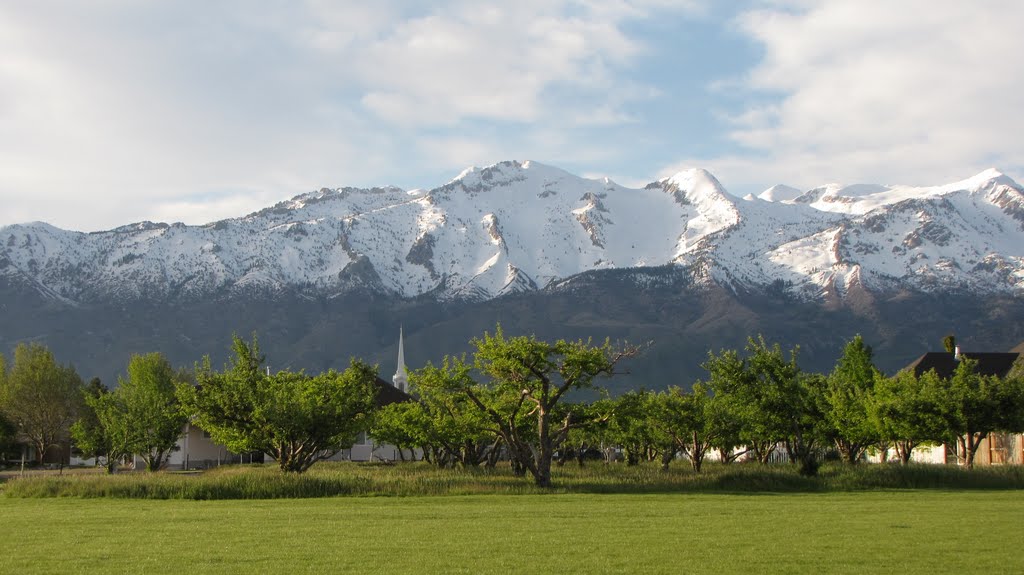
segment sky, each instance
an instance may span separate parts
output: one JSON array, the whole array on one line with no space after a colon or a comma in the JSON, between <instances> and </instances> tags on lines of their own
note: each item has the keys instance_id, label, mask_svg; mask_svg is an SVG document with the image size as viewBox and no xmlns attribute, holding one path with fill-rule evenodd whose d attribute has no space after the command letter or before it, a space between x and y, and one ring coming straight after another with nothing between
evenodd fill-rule
<instances>
[{"instance_id":1,"label":"sky","mask_svg":"<svg viewBox=\"0 0 1024 575\"><path fill-rule=\"evenodd\" d=\"M585 177L608 177L625 186L639 186L690 167L706 168L734 195L755 194L778 183L805 189L832 182L931 185L961 180L992 166L1019 180L1024 171L1024 33L1024 2L929 0L740 0L521 0L511 1L145 0L0 0L0 226L37 220L73 230L96 231L144 220L199 224L249 213L295 195L324 187L396 185L406 189L439 187L467 168L513 159L539 161Z\"/></svg>"}]
</instances>

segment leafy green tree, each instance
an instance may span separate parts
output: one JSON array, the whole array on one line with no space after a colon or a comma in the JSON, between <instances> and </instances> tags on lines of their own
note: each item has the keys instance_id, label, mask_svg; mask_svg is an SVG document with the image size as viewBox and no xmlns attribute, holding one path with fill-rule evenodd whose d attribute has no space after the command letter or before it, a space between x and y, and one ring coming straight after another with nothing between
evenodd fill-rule
<instances>
[{"instance_id":1,"label":"leafy green tree","mask_svg":"<svg viewBox=\"0 0 1024 575\"><path fill-rule=\"evenodd\" d=\"M929 390L939 385L938 378L934 371L923 374L921 378L916 377L912 371L906 370L888 378L879 374L868 400L868 414L881 440L893 446L901 463L906 464L910 462L913 451L918 446L939 440L943 437L942 423Z\"/></svg>"},{"instance_id":2,"label":"leafy green tree","mask_svg":"<svg viewBox=\"0 0 1024 575\"><path fill-rule=\"evenodd\" d=\"M16 435L16 428L0 412L0 467L3 467L3 462L10 458L17 450Z\"/></svg>"},{"instance_id":3,"label":"leafy green tree","mask_svg":"<svg viewBox=\"0 0 1024 575\"><path fill-rule=\"evenodd\" d=\"M719 398L712 393L711 415L712 419L711 424L715 431L711 435L711 448L717 451L721 462L727 464L733 463L742 456L746 455L748 451L742 438L743 425L742 421L735 411L735 406L723 398ZM702 383L710 394L710 387Z\"/></svg>"},{"instance_id":4,"label":"leafy green tree","mask_svg":"<svg viewBox=\"0 0 1024 575\"><path fill-rule=\"evenodd\" d=\"M651 415L651 404L655 394L644 390L634 390L623 394L611 401L608 419L603 436L610 444L621 447L627 465L632 466L639 464L641 460L646 459L649 453L660 452L671 460L675 453L675 446L670 438L658 433L658 429L652 425Z\"/></svg>"},{"instance_id":5,"label":"leafy green tree","mask_svg":"<svg viewBox=\"0 0 1024 575\"><path fill-rule=\"evenodd\" d=\"M769 346L762 337L748 339L745 358L732 350L723 350L718 356L712 353L703 366L709 373L708 386L723 403L723 408L738 417L741 424L740 437L761 463L767 463L776 447L781 443L786 446L792 460L800 465L801 473L813 475L817 472L816 447L821 435L821 380L803 375L796 361L796 349L791 350L787 360L777 344Z\"/></svg>"},{"instance_id":6,"label":"leafy green tree","mask_svg":"<svg viewBox=\"0 0 1024 575\"><path fill-rule=\"evenodd\" d=\"M942 339L943 347L947 353L955 353L956 344L956 340L954 334L949 334Z\"/></svg>"},{"instance_id":7,"label":"leafy green tree","mask_svg":"<svg viewBox=\"0 0 1024 575\"><path fill-rule=\"evenodd\" d=\"M260 451L274 457L283 472L301 473L317 462L353 445L359 434L369 428L375 410L376 386L376 369L353 359L348 368L340 373L333 370L314 376L284 371L268 375L262 368L265 357L261 354L255 337L250 345L234 336L233 349L235 356L223 371L213 371L208 356L196 373L197 385L178 385L178 395L185 412L193 417L195 424L210 433L213 440L225 445L234 452Z\"/></svg>"},{"instance_id":8,"label":"leafy green tree","mask_svg":"<svg viewBox=\"0 0 1024 575\"><path fill-rule=\"evenodd\" d=\"M51 352L41 344L18 344L15 350L13 364L0 381L0 409L9 423L15 427L18 437L34 447L40 464L44 461L46 453L51 447L58 446L69 438L69 428L76 418L82 402L81 390L82 381L73 368L57 364Z\"/></svg>"},{"instance_id":9,"label":"leafy green tree","mask_svg":"<svg viewBox=\"0 0 1024 575\"><path fill-rule=\"evenodd\" d=\"M125 455L137 455L142 458L148 471L156 471L162 468L171 452L175 449L188 417L181 411L175 392L177 385L183 383L186 378L184 374L175 371L167 359L159 352L142 355L136 354L131 357L127 370L127 378L119 378L118 388L108 393L95 396L87 396L86 400L94 409L108 441L108 457L115 458Z\"/></svg>"},{"instance_id":10,"label":"leafy green tree","mask_svg":"<svg viewBox=\"0 0 1024 575\"><path fill-rule=\"evenodd\" d=\"M78 419L71 427L71 434L76 446L85 458L97 458L97 466L101 457L107 457L107 469L108 473L112 472L117 459L109 456L112 451L111 439L108 435L100 420L95 407L101 403L100 399L110 391L98 378L93 377L83 390L84 402Z\"/></svg>"},{"instance_id":11,"label":"leafy green tree","mask_svg":"<svg viewBox=\"0 0 1024 575\"><path fill-rule=\"evenodd\" d=\"M697 382L689 392L677 387L672 387L657 395L650 411L651 419L655 425L673 441L676 451L685 455L695 472L699 473L708 454L716 448L726 462L735 459L733 453L739 444L739 426L726 401L714 395L706 384ZM667 468L667 462L663 461L663 468Z\"/></svg>"},{"instance_id":12,"label":"leafy green tree","mask_svg":"<svg viewBox=\"0 0 1024 575\"><path fill-rule=\"evenodd\" d=\"M522 397L512 396L499 387L479 384L472 375L473 367L462 358L445 357L440 368L429 365L413 374L413 382L428 398L465 399L482 423L484 432L500 437L504 446L506 437L516 437L518 446L531 445L535 440L536 428L530 425L530 418L521 416L524 405ZM444 445L452 440L447 435L461 436L462 424L452 420L450 414L432 412L431 421L436 424L434 431L442 434L441 438L434 436L432 444L438 447L435 462L441 465L449 465L452 458ZM507 451L514 475L521 476L527 474L527 463L532 453L507 444ZM445 403L434 400L432 404Z\"/></svg>"},{"instance_id":13,"label":"leafy green tree","mask_svg":"<svg viewBox=\"0 0 1024 575\"><path fill-rule=\"evenodd\" d=\"M817 456L822 446L828 439L828 426L824 410L827 378L822 374L801 372L798 377L797 413L791 425L792 430L786 441L786 447L792 461L797 462L801 475L815 475L820 465Z\"/></svg>"},{"instance_id":14,"label":"leafy green tree","mask_svg":"<svg viewBox=\"0 0 1024 575\"><path fill-rule=\"evenodd\" d=\"M1022 354L1014 363L1011 368L1007 375L1007 379L1024 380L1024 354Z\"/></svg>"},{"instance_id":15,"label":"leafy green tree","mask_svg":"<svg viewBox=\"0 0 1024 575\"><path fill-rule=\"evenodd\" d=\"M501 436L491 422L471 401L465 393L450 388L449 379L453 366L446 361L439 369L430 364L411 374L410 386L416 396L429 425L425 427L427 451L431 452L433 462L441 467L459 464L463 466L496 465L502 442Z\"/></svg>"},{"instance_id":16,"label":"leafy green tree","mask_svg":"<svg viewBox=\"0 0 1024 575\"><path fill-rule=\"evenodd\" d=\"M977 450L983 440L994 431L1015 432L1024 431L1024 387L1019 380L1011 378L1003 379L993 376L986 376L976 373L977 362L966 358L960 361L952 376L948 379L930 378L926 392L935 406L943 425L944 435L958 444L958 458L968 469L972 468Z\"/></svg>"},{"instance_id":17,"label":"leafy green tree","mask_svg":"<svg viewBox=\"0 0 1024 575\"><path fill-rule=\"evenodd\" d=\"M855 464L861 459L867 447L878 442L878 430L869 414L868 403L876 380L881 375L872 362L872 349L863 342L862 336L858 335L846 345L833 371L828 377L824 408L830 434L842 458L850 464Z\"/></svg>"},{"instance_id":18,"label":"leafy green tree","mask_svg":"<svg viewBox=\"0 0 1024 575\"><path fill-rule=\"evenodd\" d=\"M16 449L16 428L6 417L3 410L2 395L3 391L6 387L5 381L7 374L6 358L0 353L0 467Z\"/></svg>"},{"instance_id":19,"label":"leafy green tree","mask_svg":"<svg viewBox=\"0 0 1024 575\"><path fill-rule=\"evenodd\" d=\"M615 444L609 439L608 424L614 412L614 400L603 398L587 404L582 404L577 407L581 409L580 418L589 421L593 421L592 425L574 428L570 432L560 451L559 464L562 464L570 458L575 458L579 467L584 468L588 453L600 453L605 463L609 463L607 447ZM588 413L581 413L584 409Z\"/></svg>"},{"instance_id":20,"label":"leafy green tree","mask_svg":"<svg viewBox=\"0 0 1024 575\"><path fill-rule=\"evenodd\" d=\"M613 350L607 341L603 346L594 346L588 341L547 343L528 336L506 338L499 326L494 335L488 334L471 342L475 349L473 367L490 380L480 384L469 375L469 367L461 359L451 362L445 378L448 389L464 393L487 418L501 436L515 461L525 467L539 487L551 487L551 467L555 452L562 446L572 429L595 424L581 410L567 407L564 401L567 394L573 391L594 388L597 377L613 375L615 367L620 360L635 353L635 348ZM532 421L534 432L524 434L524 424Z\"/></svg>"},{"instance_id":21,"label":"leafy green tree","mask_svg":"<svg viewBox=\"0 0 1024 575\"><path fill-rule=\"evenodd\" d=\"M674 386L663 392L654 395L649 402L648 418L651 426L658 430L671 446L669 451L673 454L681 452L688 458L694 471L699 473L706 454L711 448L710 437L705 433L708 422L710 396L705 387L698 383L693 391L687 392ZM661 463L663 471L668 468L671 459L664 458Z\"/></svg>"},{"instance_id":22,"label":"leafy green tree","mask_svg":"<svg viewBox=\"0 0 1024 575\"><path fill-rule=\"evenodd\" d=\"M428 453L431 445L430 439L432 422L420 402L400 402L383 406L375 413L370 429L370 435L379 443L394 445L398 450L399 458L404 460L404 454L406 450L413 451L417 448L424 449L424 453Z\"/></svg>"}]
</instances>

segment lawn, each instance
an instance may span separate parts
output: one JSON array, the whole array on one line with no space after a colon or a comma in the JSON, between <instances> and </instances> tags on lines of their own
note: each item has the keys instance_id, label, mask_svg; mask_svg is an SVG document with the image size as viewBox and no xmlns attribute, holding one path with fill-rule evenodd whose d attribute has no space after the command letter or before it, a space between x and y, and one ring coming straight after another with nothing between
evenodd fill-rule
<instances>
[{"instance_id":1,"label":"lawn","mask_svg":"<svg viewBox=\"0 0 1024 575\"><path fill-rule=\"evenodd\" d=\"M5 550L1 573L478 573L823 573L1024 573L1024 499L1020 490L984 491L909 490L818 493L760 494L657 493L360 497L214 501L51 498L0 498L0 540Z\"/></svg>"}]
</instances>

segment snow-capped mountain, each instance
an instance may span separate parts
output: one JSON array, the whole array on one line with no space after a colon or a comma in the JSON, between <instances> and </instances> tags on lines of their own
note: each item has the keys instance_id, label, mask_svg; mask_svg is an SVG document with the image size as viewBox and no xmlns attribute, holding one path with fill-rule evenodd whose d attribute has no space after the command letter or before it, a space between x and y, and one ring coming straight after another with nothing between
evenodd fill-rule
<instances>
[{"instance_id":1,"label":"snow-capped mountain","mask_svg":"<svg viewBox=\"0 0 1024 575\"><path fill-rule=\"evenodd\" d=\"M873 291L897 288L930 291L950 289L1015 294L1024 291L1024 191L1015 181L991 169L965 181L934 187L830 185L803 192L782 185L743 199L729 195L713 175L701 169L688 170L635 190L604 179L585 179L537 162L503 162L489 167L468 169L446 185L428 190L322 188L249 215L201 226L141 223L90 234L67 231L40 223L0 227L0 277L53 298L73 303L148 298L196 298L248 290L290 290L328 296L361 289L405 298L429 294L437 298L485 300L513 292L537 290L591 270L677 265L698 282L712 282L737 291L777 285L809 299L841 297L856 285Z\"/></svg>"}]
</instances>

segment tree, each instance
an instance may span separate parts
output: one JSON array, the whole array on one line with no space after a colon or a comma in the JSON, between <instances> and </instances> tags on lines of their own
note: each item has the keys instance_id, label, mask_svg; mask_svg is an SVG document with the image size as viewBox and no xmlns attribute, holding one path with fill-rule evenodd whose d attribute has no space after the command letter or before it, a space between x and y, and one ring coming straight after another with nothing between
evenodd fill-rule
<instances>
[{"instance_id":1,"label":"tree","mask_svg":"<svg viewBox=\"0 0 1024 575\"><path fill-rule=\"evenodd\" d=\"M68 439L69 429L76 417L81 404L81 379L72 367L57 364L51 352L41 344L18 344L15 350L13 363L10 369L0 381L0 407L9 423L16 428L18 437L32 445L35 449L39 463L43 462L49 448L59 445Z\"/></svg>"},{"instance_id":2,"label":"tree","mask_svg":"<svg viewBox=\"0 0 1024 575\"><path fill-rule=\"evenodd\" d=\"M430 364L411 374L410 388L418 400L418 410L409 410L409 414L418 425L424 453L438 466L446 467L458 464L463 466L496 465L500 453L501 437L486 418L464 393L449 388L448 381L451 366L446 363L439 369Z\"/></svg>"},{"instance_id":3,"label":"tree","mask_svg":"<svg viewBox=\"0 0 1024 575\"><path fill-rule=\"evenodd\" d=\"M175 392L176 386L187 379L185 375L176 371L161 353L151 353L144 355L133 355L129 361L126 378L119 378L118 388L111 392L85 399L94 408L108 442L108 457L116 458L125 455L137 455L142 458L148 471L156 471L162 468L168 456L175 448L188 417L181 411Z\"/></svg>"},{"instance_id":4,"label":"tree","mask_svg":"<svg viewBox=\"0 0 1024 575\"><path fill-rule=\"evenodd\" d=\"M1024 380L1024 354L1022 354L1013 364L1006 377L1007 379Z\"/></svg>"},{"instance_id":5,"label":"tree","mask_svg":"<svg viewBox=\"0 0 1024 575\"><path fill-rule=\"evenodd\" d=\"M0 467L8 459L8 455L14 452L16 448L16 428L5 416L3 409L2 394L6 386L4 382L7 374L6 361L2 353L0 356Z\"/></svg>"},{"instance_id":6,"label":"tree","mask_svg":"<svg viewBox=\"0 0 1024 575\"><path fill-rule=\"evenodd\" d=\"M405 450L412 450L418 447L423 449L426 454L428 450L431 422L420 403L414 401L394 403L382 407L375 413L370 429L370 433L375 440L385 444L390 444L396 447L400 459L404 459Z\"/></svg>"},{"instance_id":7,"label":"tree","mask_svg":"<svg viewBox=\"0 0 1024 575\"><path fill-rule=\"evenodd\" d=\"M956 346L956 340L954 334L950 334L945 336L942 341L944 349L949 353L954 353Z\"/></svg>"},{"instance_id":8,"label":"tree","mask_svg":"<svg viewBox=\"0 0 1024 575\"><path fill-rule=\"evenodd\" d=\"M1017 432L1024 431L1024 387L1019 380L1012 378L1003 379L993 376L984 376L976 372L977 362L966 358L960 361L952 376L947 379L935 377L930 379L926 392L936 407L937 414L942 423L945 437L954 441L958 444L957 454L959 461L969 469L973 467L976 452L982 441L993 431Z\"/></svg>"},{"instance_id":9,"label":"tree","mask_svg":"<svg viewBox=\"0 0 1024 575\"><path fill-rule=\"evenodd\" d=\"M16 437L16 428L4 417L3 413L0 413L0 468L8 458L9 454L13 454L17 450Z\"/></svg>"},{"instance_id":10,"label":"tree","mask_svg":"<svg viewBox=\"0 0 1024 575\"><path fill-rule=\"evenodd\" d=\"M816 444L821 435L820 422L821 378L811 377L802 374L796 360L797 349L791 350L787 361L778 345L769 346L762 337L748 339L745 358L733 350L723 350L718 356L710 352L708 361L702 366L709 371L708 385L724 404L723 408L734 414L741 422L741 438L762 464L769 462L772 453L781 442L786 446L791 459L799 464L801 473L812 475L817 473Z\"/></svg>"},{"instance_id":11,"label":"tree","mask_svg":"<svg viewBox=\"0 0 1024 575\"><path fill-rule=\"evenodd\" d=\"M912 371L904 370L889 378L879 375L868 399L868 411L872 424L876 429L880 439L894 446L901 464L909 464L914 449L920 445L940 439L943 434L941 421L938 415L937 408L928 391L940 383L932 381L938 378L934 371L923 374L921 378L916 377Z\"/></svg>"},{"instance_id":12,"label":"tree","mask_svg":"<svg viewBox=\"0 0 1024 575\"><path fill-rule=\"evenodd\" d=\"M555 452L563 443L572 429L595 424L594 420L584 417L581 410L567 407L563 402L567 394L574 391L594 388L597 377L612 375L619 360L636 354L636 347L614 350L608 342L601 346L593 346L588 340L571 342L560 340L554 343L539 341L534 336L506 338L499 325L494 335L487 334L470 342L475 348L473 367L490 380L480 384L470 377L468 367L461 359L450 362L446 379L448 388L465 394L488 419L495 430L501 435L513 458L531 474L537 487L551 487L551 465ZM526 422L533 422L533 433L524 433L523 428Z\"/></svg>"},{"instance_id":13,"label":"tree","mask_svg":"<svg viewBox=\"0 0 1024 575\"><path fill-rule=\"evenodd\" d=\"M874 383L881 374L872 363L872 351L858 334L847 344L833 371L828 377L824 408L831 436L842 458L850 464L855 464L860 460L868 446L877 442L877 428L868 413L868 399L873 390Z\"/></svg>"},{"instance_id":14,"label":"tree","mask_svg":"<svg viewBox=\"0 0 1024 575\"><path fill-rule=\"evenodd\" d=\"M642 389L627 392L612 400L608 408L608 422L603 434L607 441L622 448L627 466L635 466L653 450L657 450L670 460L675 454L675 446L670 436L659 442L658 431L652 424L651 413L652 402L655 395Z\"/></svg>"},{"instance_id":15,"label":"tree","mask_svg":"<svg viewBox=\"0 0 1024 575\"><path fill-rule=\"evenodd\" d=\"M578 406L581 410L579 416L588 421L594 421L593 425L574 428L570 431L566 440L561 447L558 462L562 464L570 458L575 458L579 467L584 467L588 455L600 455L606 464L610 463L612 452L607 448L615 443L610 441L609 428L609 423L614 413L614 401L606 397L584 405Z\"/></svg>"},{"instance_id":16,"label":"tree","mask_svg":"<svg viewBox=\"0 0 1024 575\"><path fill-rule=\"evenodd\" d=\"M754 388L757 383L748 369L746 361L734 350L722 350L716 355L710 351L708 359L702 366L709 374L708 385L712 391L728 408L735 416L740 425L739 438L762 464L767 463L781 438L781 432L777 431L778 425L773 425L762 417L761 409L753 402L758 394Z\"/></svg>"},{"instance_id":17,"label":"tree","mask_svg":"<svg viewBox=\"0 0 1024 575\"><path fill-rule=\"evenodd\" d=\"M671 387L666 391L658 394L652 404L651 417L654 424L670 437L676 450L686 455L694 472L700 472L707 454L715 445L722 435L730 432L731 426L725 417L726 413L721 409L722 403L712 395L706 385L697 382L691 391L686 392L677 387ZM667 468L668 463L663 460L663 468Z\"/></svg>"},{"instance_id":18,"label":"tree","mask_svg":"<svg viewBox=\"0 0 1024 575\"><path fill-rule=\"evenodd\" d=\"M100 420L96 410L97 406L101 404L100 398L106 395L109 391L99 378L93 377L83 390L84 402L78 420L72 425L70 432L76 446L85 458L96 457L98 466L100 457L107 457L107 473L113 472L116 458L110 455L113 450L110 438Z\"/></svg>"},{"instance_id":19,"label":"tree","mask_svg":"<svg viewBox=\"0 0 1024 575\"><path fill-rule=\"evenodd\" d=\"M359 434L368 429L375 409L376 387L376 369L354 359L349 367L340 373L333 370L314 376L286 371L268 375L262 368L265 358L260 352L256 338L249 345L236 336L233 340L234 359L222 372L213 371L208 356L197 371L197 385L178 385L178 395L186 411L198 426L210 433L213 440L225 445L234 452L260 451L274 457L283 472L301 473L317 462L353 445Z\"/></svg>"}]
</instances>

